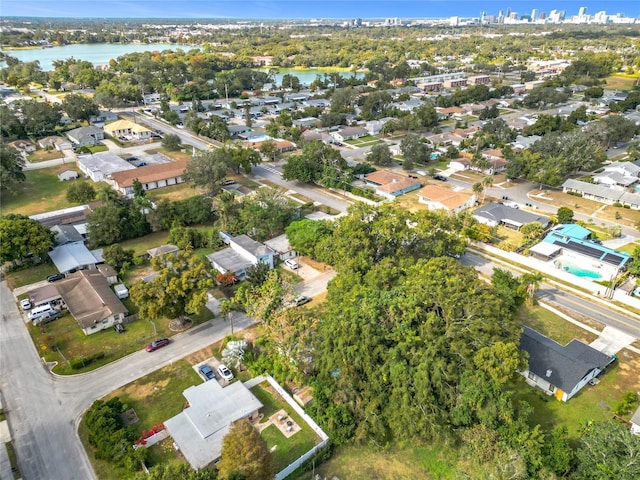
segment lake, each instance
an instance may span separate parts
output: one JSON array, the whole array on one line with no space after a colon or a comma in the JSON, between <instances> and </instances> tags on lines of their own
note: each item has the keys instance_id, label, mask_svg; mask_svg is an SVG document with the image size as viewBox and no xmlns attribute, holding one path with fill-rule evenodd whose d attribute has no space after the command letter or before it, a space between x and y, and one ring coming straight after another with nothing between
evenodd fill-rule
<instances>
[{"instance_id":1,"label":"lake","mask_svg":"<svg viewBox=\"0 0 640 480\"><path fill-rule=\"evenodd\" d=\"M185 51L201 47L195 46L185 46L170 44L160 44L76 44L42 49L8 50L0 50L7 54L12 56L23 62L28 62L38 60L43 71L52 71L54 60L64 60L72 57L79 60L86 60L95 65L101 65L108 64L110 60L126 54L138 52L172 50L181 49ZM276 85L281 85L282 79L285 74L289 74L297 76L303 85L308 85L315 80L317 75L327 74L330 82L334 74L347 78L354 74L350 71L333 71L335 69L311 68L306 70L292 69L278 69L275 79ZM356 78L363 79L364 73L356 73ZM263 67L262 71L269 71Z\"/></svg>"},{"instance_id":2,"label":"lake","mask_svg":"<svg viewBox=\"0 0 640 480\"><path fill-rule=\"evenodd\" d=\"M11 50L1 50L5 53L14 57L23 62L28 62L38 60L43 71L49 71L53 70L53 62L56 60L64 60L72 57L79 60L85 60L90 62L95 65L99 65L108 64L110 60L126 54L138 52L170 50L181 49L185 51L200 47L188 46L182 46L171 44L74 44L58 47L39 49Z\"/></svg>"}]
</instances>

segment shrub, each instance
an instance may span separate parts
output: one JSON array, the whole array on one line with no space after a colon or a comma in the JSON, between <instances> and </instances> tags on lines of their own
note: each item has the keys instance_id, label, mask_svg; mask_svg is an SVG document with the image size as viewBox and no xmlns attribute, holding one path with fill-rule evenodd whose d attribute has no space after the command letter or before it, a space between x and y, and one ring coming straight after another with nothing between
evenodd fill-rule
<instances>
[{"instance_id":1,"label":"shrub","mask_svg":"<svg viewBox=\"0 0 640 480\"><path fill-rule=\"evenodd\" d=\"M101 359L105 357L104 352L98 352L98 353L91 355L87 357L79 357L75 358L70 361L70 365L72 369L81 369L89 365L93 362Z\"/></svg>"},{"instance_id":2,"label":"shrub","mask_svg":"<svg viewBox=\"0 0 640 480\"><path fill-rule=\"evenodd\" d=\"M615 202L611 205L614 207L615 207L619 208L623 206L622 205L620 202Z\"/></svg>"}]
</instances>

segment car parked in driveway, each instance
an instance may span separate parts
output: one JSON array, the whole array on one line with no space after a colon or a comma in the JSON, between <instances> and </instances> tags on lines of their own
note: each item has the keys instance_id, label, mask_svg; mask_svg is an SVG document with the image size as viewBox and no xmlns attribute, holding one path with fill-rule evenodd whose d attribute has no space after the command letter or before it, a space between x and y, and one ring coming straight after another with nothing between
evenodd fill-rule
<instances>
[{"instance_id":1,"label":"car parked in driveway","mask_svg":"<svg viewBox=\"0 0 640 480\"><path fill-rule=\"evenodd\" d=\"M148 352L152 352L169 344L170 340L166 338L163 338L152 341L145 349Z\"/></svg>"},{"instance_id":2,"label":"car parked in driveway","mask_svg":"<svg viewBox=\"0 0 640 480\"><path fill-rule=\"evenodd\" d=\"M28 310L32 308L32 305L29 299L23 299L20 301L20 305L23 311L24 311Z\"/></svg>"},{"instance_id":3,"label":"car parked in driveway","mask_svg":"<svg viewBox=\"0 0 640 480\"><path fill-rule=\"evenodd\" d=\"M286 259L284 263L285 263L286 266L293 270L297 270L299 267L299 266L298 262L292 259Z\"/></svg>"},{"instance_id":4,"label":"car parked in driveway","mask_svg":"<svg viewBox=\"0 0 640 480\"><path fill-rule=\"evenodd\" d=\"M301 296L296 297L294 301L294 305L297 306L301 306L311 301L311 298L307 296L303 295L299 295Z\"/></svg>"},{"instance_id":5,"label":"car parked in driveway","mask_svg":"<svg viewBox=\"0 0 640 480\"><path fill-rule=\"evenodd\" d=\"M53 274L48 276L47 279L48 282L54 282L65 278L65 275L61 273L57 273L59 274Z\"/></svg>"},{"instance_id":6,"label":"car parked in driveway","mask_svg":"<svg viewBox=\"0 0 640 480\"><path fill-rule=\"evenodd\" d=\"M114 330L118 333L124 333L125 331L125 329L123 325L119 323L116 323L114 326Z\"/></svg>"},{"instance_id":7,"label":"car parked in driveway","mask_svg":"<svg viewBox=\"0 0 640 480\"><path fill-rule=\"evenodd\" d=\"M234 378L233 374L229 368L223 364L222 363L219 367L218 365L217 371L221 378L225 380L229 381Z\"/></svg>"},{"instance_id":8,"label":"car parked in driveway","mask_svg":"<svg viewBox=\"0 0 640 480\"><path fill-rule=\"evenodd\" d=\"M215 379L215 374L213 370L209 365L205 364L202 364L198 369L199 373L204 377L205 381L209 381L210 380Z\"/></svg>"}]
</instances>

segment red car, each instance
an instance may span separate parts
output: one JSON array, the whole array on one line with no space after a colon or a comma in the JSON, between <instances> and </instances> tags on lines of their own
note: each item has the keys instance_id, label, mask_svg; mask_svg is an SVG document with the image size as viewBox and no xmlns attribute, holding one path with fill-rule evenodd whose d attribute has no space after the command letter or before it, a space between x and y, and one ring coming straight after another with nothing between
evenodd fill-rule
<instances>
[{"instance_id":1,"label":"red car","mask_svg":"<svg viewBox=\"0 0 640 480\"><path fill-rule=\"evenodd\" d=\"M146 351L148 352L152 352L169 344L170 340L166 338L161 338L163 339L158 339L153 341L148 345L146 347Z\"/></svg>"}]
</instances>

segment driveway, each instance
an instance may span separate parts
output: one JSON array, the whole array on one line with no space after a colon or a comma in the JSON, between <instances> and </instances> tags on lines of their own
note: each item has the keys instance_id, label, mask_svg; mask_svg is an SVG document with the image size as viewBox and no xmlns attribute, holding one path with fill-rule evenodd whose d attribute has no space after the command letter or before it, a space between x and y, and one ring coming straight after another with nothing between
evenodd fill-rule
<instances>
[{"instance_id":1,"label":"driveway","mask_svg":"<svg viewBox=\"0 0 640 480\"><path fill-rule=\"evenodd\" d=\"M600 334L600 336L589 345L602 353L609 355L613 355L627 347L636 340L636 338L607 325Z\"/></svg>"}]
</instances>

